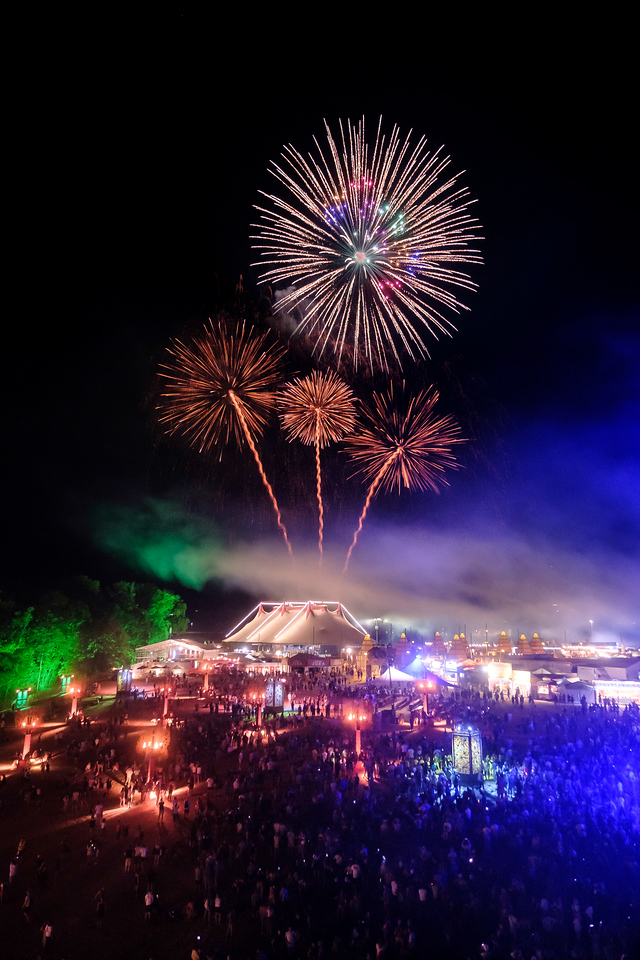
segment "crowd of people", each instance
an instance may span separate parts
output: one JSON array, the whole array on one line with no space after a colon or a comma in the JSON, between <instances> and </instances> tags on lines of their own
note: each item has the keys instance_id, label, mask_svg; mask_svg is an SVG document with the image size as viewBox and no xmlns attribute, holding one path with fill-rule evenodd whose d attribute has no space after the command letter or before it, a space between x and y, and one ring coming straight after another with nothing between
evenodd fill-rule
<instances>
[{"instance_id":1,"label":"crowd of people","mask_svg":"<svg viewBox=\"0 0 640 960\"><path fill-rule=\"evenodd\" d=\"M173 731L168 754L149 779L143 758L132 761L118 716L94 728L90 744L71 735L66 740L67 757L81 767L75 783L62 783L60 801L66 815L87 818L87 846L100 847L100 826L125 789L143 786L112 841L122 850L122 883L132 886L132 908L151 929L182 923L186 957L241 960L403 960L413 955L491 960L553 960L566 957L620 960L637 950L640 909L640 717L638 709L562 707L546 711L500 703L478 693L441 704L442 711L477 724L484 732L485 782L465 783L452 767L446 740L427 726L370 726L363 732L362 753L355 756L353 726L327 717L326 703L366 695L364 690L300 684L289 719L255 727L251 717L194 715ZM95 927L99 930L112 892L101 887L95 902ZM152 810L154 827L126 827Z\"/></svg>"}]
</instances>

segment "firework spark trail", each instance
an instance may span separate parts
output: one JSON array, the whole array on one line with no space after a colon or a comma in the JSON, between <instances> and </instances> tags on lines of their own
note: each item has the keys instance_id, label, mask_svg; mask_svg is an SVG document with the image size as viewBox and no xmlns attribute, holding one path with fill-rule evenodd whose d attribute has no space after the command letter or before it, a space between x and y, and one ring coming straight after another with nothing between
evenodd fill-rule
<instances>
[{"instance_id":1,"label":"firework spark trail","mask_svg":"<svg viewBox=\"0 0 640 960\"><path fill-rule=\"evenodd\" d=\"M363 474L370 483L364 507L343 570L345 572L372 499L380 489L400 491L404 488L439 492L439 484L448 484L444 473L447 468L455 469L457 465L451 450L452 445L463 442L459 428L451 416L437 418L433 411L439 395L434 388L421 391L415 396L406 395L404 383L398 396L394 395L393 383L386 394L374 393L372 406L362 405L363 427L347 440L347 450L352 460L359 464L357 472Z\"/></svg>"},{"instance_id":2,"label":"firework spark trail","mask_svg":"<svg viewBox=\"0 0 640 960\"><path fill-rule=\"evenodd\" d=\"M362 530L364 519L365 519L372 499L376 491L392 461L399 456L399 451L394 451L387 460L381 467L369 488L363 510L360 516L358 526L354 534L353 539L346 558L342 573L346 573L351 555L356 545L358 536Z\"/></svg>"},{"instance_id":3,"label":"firework spark trail","mask_svg":"<svg viewBox=\"0 0 640 960\"><path fill-rule=\"evenodd\" d=\"M290 555L292 555L292 549L288 537L285 525L282 521L281 514L277 501L272 488L267 478L257 449L247 426L241 403L240 403L233 390L230 390L228 395L236 411L248 444L252 452L260 473L262 479L276 513L278 526L281 530Z\"/></svg>"},{"instance_id":4,"label":"firework spark trail","mask_svg":"<svg viewBox=\"0 0 640 960\"><path fill-rule=\"evenodd\" d=\"M403 142L396 126L387 140L381 133L381 121L371 150L366 142L364 118L356 125L339 123L341 150L325 120L329 153L327 157L315 137L316 154L305 157L290 144L283 149L284 167L274 164L271 172L287 192L286 199L262 192L274 209L256 206L261 215L255 247L262 258L259 265L269 267L259 278L265 283L284 283L295 288L277 302L278 312L301 311L303 318L297 330L317 337L315 349L320 355L332 345L340 360L347 343L353 343L356 367L360 347L369 366L379 363L387 369L389 354L400 364L400 348L412 358L428 356L422 334L448 333L455 328L440 310L469 309L457 300L456 289L474 290L477 286L458 266L482 262L478 251L468 245L477 241L478 222L468 215L468 190L458 187L456 177L442 177L450 159L427 150L424 136L411 148L411 131Z\"/></svg>"},{"instance_id":5,"label":"firework spark trail","mask_svg":"<svg viewBox=\"0 0 640 960\"><path fill-rule=\"evenodd\" d=\"M322 565L323 543L324 507L322 498L321 481L320 444L320 411L316 411L316 418L315 446L316 460L317 497L319 512L319 542L320 562Z\"/></svg>"},{"instance_id":6,"label":"firework spark trail","mask_svg":"<svg viewBox=\"0 0 640 960\"><path fill-rule=\"evenodd\" d=\"M319 515L319 542L320 562L322 562L323 546L324 508L322 493L320 450L323 446L341 439L353 428L355 421L355 410L352 391L336 373L313 371L311 375L303 379L297 378L284 390L280 401L282 409L281 420L291 440L300 439L305 445L315 445L316 463L316 487Z\"/></svg>"}]
</instances>

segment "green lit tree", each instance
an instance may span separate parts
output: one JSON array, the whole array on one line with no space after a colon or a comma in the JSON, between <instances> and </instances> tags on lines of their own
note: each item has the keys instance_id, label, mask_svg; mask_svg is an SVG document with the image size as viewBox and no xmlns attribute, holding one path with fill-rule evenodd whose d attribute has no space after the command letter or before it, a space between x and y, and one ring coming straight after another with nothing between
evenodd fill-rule
<instances>
[{"instance_id":1,"label":"green lit tree","mask_svg":"<svg viewBox=\"0 0 640 960\"><path fill-rule=\"evenodd\" d=\"M10 599L0 596L0 700L4 707L14 700L16 690L31 687L34 693L55 689L60 675L79 672L87 677L121 665L128 665L135 659L135 648L182 633L187 628L186 605L179 596L154 585L121 582L104 589L99 582L86 577L78 577L69 586L68 593L48 592L32 606L20 608Z\"/></svg>"},{"instance_id":2,"label":"green lit tree","mask_svg":"<svg viewBox=\"0 0 640 960\"><path fill-rule=\"evenodd\" d=\"M0 698L4 701L13 701L17 689L30 687L30 666L31 654L29 640L29 630L33 615L33 608L29 607L24 610L18 610L12 601L2 598L0 604Z\"/></svg>"}]
</instances>

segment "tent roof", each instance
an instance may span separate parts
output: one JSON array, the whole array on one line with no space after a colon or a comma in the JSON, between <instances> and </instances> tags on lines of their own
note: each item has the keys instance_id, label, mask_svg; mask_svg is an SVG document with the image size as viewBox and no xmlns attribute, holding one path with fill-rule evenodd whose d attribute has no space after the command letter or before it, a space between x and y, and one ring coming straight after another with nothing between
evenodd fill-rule
<instances>
[{"instance_id":1,"label":"tent roof","mask_svg":"<svg viewBox=\"0 0 640 960\"><path fill-rule=\"evenodd\" d=\"M434 685L439 686L453 687L455 685L450 682L436 674L431 671L427 670L423 679L427 682L433 683Z\"/></svg>"},{"instance_id":2,"label":"tent roof","mask_svg":"<svg viewBox=\"0 0 640 960\"><path fill-rule=\"evenodd\" d=\"M371 682L377 683L383 683L392 681L401 682L414 682L416 678L412 676L392 666L391 666L381 674L382 675Z\"/></svg>"},{"instance_id":3,"label":"tent roof","mask_svg":"<svg viewBox=\"0 0 640 960\"><path fill-rule=\"evenodd\" d=\"M420 679L424 677L425 669L422 659L417 655L413 660L404 667L404 672L412 676L412 678L416 678Z\"/></svg>"},{"instance_id":4,"label":"tent roof","mask_svg":"<svg viewBox=\"0 0 640 960\"><path fill-rule=\"evenodd\" d=\"M318 601L292 602L288 601L276 602L262 601L226 638L226 642L235 647L240 644L279 644L291 646L328 645L361 647L366 631L340 602Z\"/></svg>"}]
</instances>

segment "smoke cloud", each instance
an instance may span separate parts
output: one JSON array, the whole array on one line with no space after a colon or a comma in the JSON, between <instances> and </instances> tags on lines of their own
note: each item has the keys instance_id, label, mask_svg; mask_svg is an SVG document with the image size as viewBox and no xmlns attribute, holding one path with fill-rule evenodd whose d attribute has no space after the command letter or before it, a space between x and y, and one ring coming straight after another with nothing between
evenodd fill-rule
<instances>
[{"instance_id":1,"label":"smoke cloud","mask_svg":"<svg viewBox=\"0 0 640 960\"><path fill-rule=\"evenodd\" d=\"M207 520L191 516L175 503L148 500L141 508L103 508L97 535L103 547L150 574L197 589L209 582L243 590L260 600L321 599L342 601L360 621L382 616L392 621L398 630L411 627L428 632L461 630L484 637L485 624L491 635L504 629L513 636L537 632L550 640L584 640L590 635L590 619L598 636L610 635L628 642L637 634L639 562L601 552L586 555L543 543L535 546L515 536L488 530L470 535L465 530L437 531L424 527L370 523L356 549L347 575L341 574L347 546L329 545L321 568L316 547L294 544L294 558L290 558L281 539L266 539L225 547Z\"/></svg>"},{"instance_id":2,"label":"smoke cloud","mask_svg":"<svg viewBox=\"0 0 640 960\"><path fill-rule=\"evenodd\" d=\"M138 506L103 504L95 511L94 536L100 547L122 560L134 569L143 571L165 581L175 581L187 587L200 590L208 580L216 576L216 570L220 565L221 548L211 524L190 515L179 505L166 501L148 499Z\"/></svg>"},{"instance_id":3,"label":"smoke cloud","mask_svg":"<svg viewBox=\"0 0 640 960\"><path fill-rule=\"evenodd\" d=\"M469 635L507 631L512 637L536 631L549 640L584 640L592 635L640 647L640 399L637 374L640 344L636 336L605 341L593 360L599 391L582 389L574 401L575 381L561 409L555 400L548 408L542 395L539 408L503 438L504 460L497 449L490 465L460 471L440 497L378 498L369 513L346 575L341 572L365 492L355 484L325 518L325 558L320 568L316 543L300 542L301 508L287 507L286 491L280 498L295 554L291 560L283 542L274 536L256 539L245 522L243 538L222 526L231 516L220 513L218 526L171 501L149 500L132 507L105 506L97 513L96 536L102 548L156 577L198 589L211 582L267 600L341 600L360 621L380 616L393 621L395 632L409 626L427 632L464 630ZM291 482L284 470L281 482Z\"/></svg>"}]
</instances>

